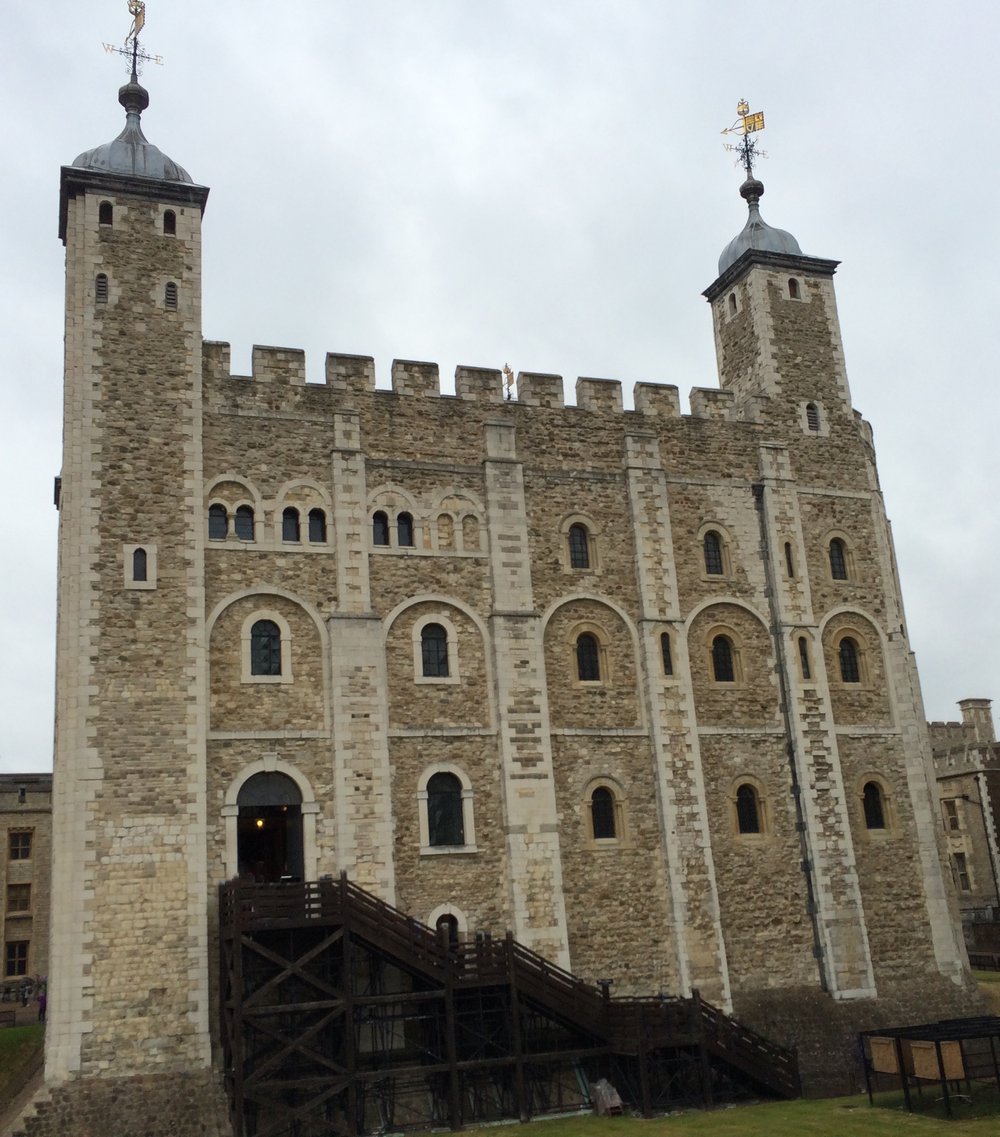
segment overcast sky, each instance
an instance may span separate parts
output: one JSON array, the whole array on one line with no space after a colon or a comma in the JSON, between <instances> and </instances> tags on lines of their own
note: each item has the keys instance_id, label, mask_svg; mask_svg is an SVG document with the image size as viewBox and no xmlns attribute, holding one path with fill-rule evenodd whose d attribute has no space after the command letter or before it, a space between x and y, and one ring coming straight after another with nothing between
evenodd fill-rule
<instances>
[{"instance_id":1,"label":"overcast sky","mask_svg":"<svg viewBox=\"0 0 1000 1137\"><path fill-rule=\"evenodd\" d=\"M204 227L204 336L232 342L234 370L248 374L252 343L305 348L310 379L321 380L327 350L374 355L380 385L388 385L392 358L437 360L448 381L458 363L560 373L571 387L578 375L622 379L629 405L634 381L664 381L688 389L718 384L709 308L699 293L715 279L719 252L746 220L739 171L721 143L741 96L766 114L763 216L796 236L805 253L843 261L835 280L854 405L872 422L928 718L956 718L958 698L1000 696L1000 606L997 601L1000 266L996 124L1000 6L989 2L642 0L149 0L143 42L165 65L146 65L145 135L211 190ZM7 172L0 184L6 302L0 311L6 512L0 579L6 610L0 678L4 710L0 772L51 768L57 517L51 483L60 466L64 251L57 238L59 166L119 133L125 119L115 97L126 67L100 44L122 41L131 23L124 0L5 3L0 44L0 142Z\"/></svg>"}]
</instances>

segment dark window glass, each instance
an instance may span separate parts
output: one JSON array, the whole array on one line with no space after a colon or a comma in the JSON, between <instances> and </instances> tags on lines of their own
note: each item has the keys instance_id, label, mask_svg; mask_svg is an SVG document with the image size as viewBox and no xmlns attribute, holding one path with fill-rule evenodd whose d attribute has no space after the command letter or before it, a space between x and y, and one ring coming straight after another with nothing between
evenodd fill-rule
<instances>
[{"instance_id":1,"label":"dark window glass","mask_svg":"<svg viewBox=\"0 0 1000 1137\"><path fill-rule=\"evenodd\" d=\"M784 546L787 576L791 579L794 578L794 564L791 544L786 542Z\"/></svg>"},{"instance_id":2,"label":"dark window glass","mask_svg":"<svg viewBox=\"0 0 1000 1137\"><path fill-rule=\"evenodd\" d=\"M435 927L440 938L444 938L448 946L453 948L457 946L459 937L459 927L457 918L452 914L445 913L438 917Z\"/></svg>"},{"instance_id":3,"label":"dark window glass","mask_svg":"<svg viewBox=\"0 0 1000 1137\"><path fill-rule=\"evenodd\" d=\"M865 784L863 791L863 809L866 828L870 830L886 828L885 815L883 796L881 788L877 783L871 781Z\"/></svg>"},{"instance_id":4,"label":"dark window glass","mask_svg":"<svg viewBox=\"0 0 1000 1137\"><path fill-rule=\"evenodd\" d=\"M326 517L325 512L321 509L315 508L309 511L308 520L308 538L310 543L325 543L327 539L326 522Z\"/></svg>"},{"instance_id":5,"label":"dark window glass","mask_svg":"<svg viewBox=\"0 0 1000 1137\"><path fill-rule=\"evenodd\" d=\"M955 853L953 856L955 872L960 890L966 892L971 891L971 880L968 868L966 855L962 853Z\"/></svg>"},{"instance_id":6,"label":"dark window glass","mask_svg":"<svg viewBox=\"0 0 1000 1137\"><path fill-rule=\"evenodd\" d=\"M31 858L33 832L28 830L10 831L9 836L9 860L27 860Z\"/></svg>"},{"instance_id":7,"label":"dark window glass","mask_svg":"<svg viewBox=\"0 0 1000 1137\"><path fill-rule=\"evenodd\" d=\"M600 681L600 668L598 639L592 634L583 632L578 638L576 644L576 650L578 677L580 681Z\"/></svg>"},{"instance_id":8,"label":"dark window glass","mask_svg":"<svg viewBox=\"0 0 1000 1137\"><path fill-rule=\"evenodd\" d=\"M23 976L27 974L28 954L29 941L8 941L5 946L5 973L7 977Z\"/></svg>"},{"instance_id":9,"label":"dark window glass","mask_svg":"<svg viewBox=\"0 0 1000 1137\"><path fill-rule=\"evenodd\" d=\"M840 669L842 681L846 683L860 683L860 672L859 657L857 645L853 639L846 637L840 641L838 652Z\"/></svg>"},{"instance_id":10,"label":"dark window glass","mask_svg":"<svg viewBox=\"0 0 1000 1137\"><path fill-rule=\"evenodd\" d=\"M736 806L738 830L741 834L755 834L761 832L760 815L757 791L750 783L744 783L738 787L736 794Z\"/></svg>"},{"instance_id":11,"label":"dark window glass","mask_svg":"<svg viewBox=\"0 0 1000 1137\"><path fill-rule=\"evenodd\" d=\"M735 671L732 645L729 639L725 636L720 635L715 637L712 644L712 658L714 678L718 682L735 682Z\"/></svg>"},{"instance_id":12,"label":"dark window glass","mask_svg":"<svg viewBox=\"0 0 1000 1137\"><path fill-rule=\"evenodd\" d=\"M282 541L297 542L300 540L300 532L299 513L297 509L293 507L288 507L283 510L282 517Z\"/></svg>"},{"instance_id":13,"label":"dark window glass","mask_svg":"<svg viewBox=\"0 0 1000 1137\"><path fill-rule=\"evenodd\" d=\"M214 504L209 507L208 516L208 534L210 539L217 540L223 540L227 537L228 529L228 517L226 507L220 504Z\"/></svg>"},{"instance_id":14,"label":"dark window glass","mask_svg":"<svg viewBox=\"0 0 1000 1137\"><path fill-rule=\"evenodd\" d=\"M99 224L109 226L113 224L113 205L109 202L105 201L100 203L99 208Z\"/></svg>"},{"instance_id":15,"label":"dark window glass","mask_svg":"<svg viewBox=\"0 0 1000 1137\"><path fill-rule=\"evenodd\" d=\"M176 216L173 210L166 210L163 216L163 231L165 235L176 235Z\"/></svg>"},{"instance_id":16,"label":"dark window glass","mask_svg":"<svg viewBox=\"0 0 1000 1137\"><path fill-rule=\"evenodd\" d=\"M830 568L832 578L836 580L848 580L845 544L840 538L835 538L830 542L829 551Z\"/></svg>"},{"instance_id":17,"label":"dark window glass","mask_svg":"<svg viewBox=\"0 0 1000 1137\"><path fill-rule=\"evenodd\" d=\"M372 521L373 529L373 544L377 546L389 546L389 528L387 514L381 510L374 513Z\"/></svg>"},{"instance_id":18,"label":"dark window glass","mask_svg":"<svg viewBox=\"0 0 1000 1137\"><path fill-rule=\"evenodd\" d=\"M105 304L108 302L109 288L107 275L103 273L98 273L95 278L95 299L98 304Z\"/></svg>"},{"instance_id":19,"label":"dark window glass","mask_svg":"<svg viewBox=\"0 0 1000 1137\"><path fill-rule=\"evenodd\" d=\"M670 676L673 675L672 655L670 637L668 633L662 633L660 638L661 644L661 652L663 671L664 675Z\"/></svg>"},{"instance_id":20,"label":"dark window glass","mask_svg":"<svg viewBox=\"0 0 1000 1137\"><path fill-rule=\"evenodd\" d=\"M7 912L27 912L31 910L31 883L17 883L7 885Z\"/></svg>"},{"instance_id":21,"label":"dark window glass","mask_svg":"<svg viewBox=\"0 0 1000 1137\"><path fill-rule=\"evenodd\" d=\"M807 680L811 679L811 671L807 640L803 637L799 637L798 644L802 679Z\"/></svg>"},{"instance_id":22,"label":"dark window glass","mask_svg":"<svg viewBox=\"0 0 1000 1137\"><path fill-rule=\"evenodd\" d=\"M428 832L430 846L461 846L465 844L462 798L462 786L458 777L445 771L433 774L427 784Z\"/></svg>"},{"instance_id":23,"label":"dark window glass","mask_svg":"<svg viewBox=\"0 0 1000 1137\"><path fill-rule=\"evenodd\" d=\"M425 624L421 631L421 645L422 673L424 677L449 677L449 670L447 632L442 625L434 623Z\"/></svg>"},{"instance_id":24,"label":"dark window glass","mask_svg":"<svg viewBox=\"0 0 1000 1137\"><path fill-rule=\"evenodd\" d=\"M791 277L788 281L788 290L790 298L796 299L800 297L800 289L798 281Z\"/></svg>"},{"instance_id":25,"label":"dark window glass","mask_svg":"<svg viewBox=\"0 0 1000 1137\"><path fill-rule=\"evenodd\" d=\"M135 582L143 582L147 581L147 554L145 549L140 548L133 550L132 559L132 580Z\"/></svg>"},{"instance_id":26,"label":"dark window glass","mask_svg":"<svg viewBox=\"0 0 1000 1137\"><path fill-rule=\"evenodd\" d=\"M240 540L251 541L254 539L254 512L252 507L243 505L237 508L235 516L235 531L236 535Z\"/></svg>"},{"instance_id":27,"label":"dark window glass","mask_svg":"<svg viewBox=\"0 0 1000 1137\"><path fill-rule=\"evenodd\" d=\"M281 634L278 625L270 620L259 620L253 624L251 631L251 675L272 676L281 675Z\"/></svg>"},{"instance_id":28,"label":"dark window glass","mask_svg":"<svg viewBox=\"0 0 1000 1137\"><path fill-rule=\"evenodd\" d=\"M606 787L602 786L595 788L591 796L591 810L593 834L594 839L614 839L616 835L615 798L612 792Z\"/></svg>"},{"instance_id":29,"label":"dark window glass","mask_svg":"<svg viewBox=\"0 0 1000 1137\"><path fill-rule=\"evenodd\" d=\"M807 420L807 426L810 431L817 432L820 430L820 420L819 409L815 403L809 403L806 408Z\"/></svg>"},{"instance_id":30,"label":"dark window glass","mask_svg":"<svg viewBox=\"0 0 1000 1137\"><path fill-rule=\"evenodd\" d=\"M397 518L397 538L399 546L406 547L412 547L414 543L413 517L407 512L401 512Z\"/></svg>"},{"instance_id":31,"label":"dark window glass","mask_svg":"<svg viewBox=\"0 0 1000 1137\"><path fill-rule=\"evenodd\" d=\"M714 531L709 531L704 536L703 542L704 550L705 570L708 575L723 575L723 561L722 544L719 534Z\"/></svg>"},{"instance_id":32,"label":"dark window glass","mask_svg":"<svg viewBox=\"0 0 1000 1137\"><path fill-rule=\"evenodd\" d=\"M570 566L575 569L588 569L590 565L589 544L589 535L586 527L581 524L575 524L570 527L568 536L569 542Z\"/></svg>"}]
</instances>

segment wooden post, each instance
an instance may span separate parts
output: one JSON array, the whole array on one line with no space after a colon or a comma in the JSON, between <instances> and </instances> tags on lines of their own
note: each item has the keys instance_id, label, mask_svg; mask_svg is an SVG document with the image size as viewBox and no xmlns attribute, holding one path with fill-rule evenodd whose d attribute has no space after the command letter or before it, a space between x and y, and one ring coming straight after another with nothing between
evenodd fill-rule
<instances>
[{"instance_id":1,"label":"wooden post","mask_svg":"<svg viewBox=\"0 0 1000 1137\"><path fill-rule=\"evenodd\" d=\"M530 1119L530 1105L527 1100L524 1076L522 1028L521 1019L519 993L516 979L515 964L514 939L512 930L507 930L505 938L505 950L510 1002L510 1022L511 1038L515 1061L515 1090L519 1119L523 1124Z\"/></svg>"},{"instance_id":2,"label":"wooden post","mask_svg":"<svg viewBox=\"0 0 1000 1137\"><path fill-rule=\"evenodd\" d=\"M713 1108L713 1098L711 1080L711 1066L706 1043L700 993L699 989L692 988L690 1004L695 1026L695 1036L697 1040L698 1050L699 1071L704 1105L706 1109Z\"/></svg>"},{"instance_id":3,"label":"wooden post","mask_svg":"<svg viewBox=\"0 0 1000 1137\"><path fill-rule=\"evenodd\" d=\"M638 1044L637 1048L638 1053L641 1107L643 1118L649 1118L652 1114L650 1095L647 1045L645 1011L644 1005L640 1002L637 1007L638 1012L637 1023Z\"/></svg>"},{"instance_id":4,"label":"wooden post","mask_svg":"<svg viewBox=\"0 0 1000 1137\"><path fill-rule=\"evenodd\" d=\"M952 1114L950 1095L948 1087L941 1044L940 1040L935 1039L935 1049L946 1114L950 1118Z\"/></svg>"},{"instance_id":5,"label":"wooden post","mask_svg":"<svg viewBox=\"0 0 1000 1137\"><path fill-rule=\"evenodd\" d=\"M895 1042L897 1061L897 1066L901 1083L905 1103L908 1111L912 1111L912 1104L909 1091L908 1078L905 1068L902 1043L902 1039L897 1036Z\"/></svg>"},{"instance_id":6,"label":"wooden post","mask_svg":"<svg viewBox=\"0 0 1000 1137\"><path fill-rule=\"evenodd\" d=\"M342 871L340 881L341 941L342 955L341 996L343 1008L342 1027L344 1043L344 1056L348 1079L347 1096L347 1127L350 1137L355 1137L358 1132L357 1073L357 1055L353 1000L353 945L349 903L347 893L347 873Z\"/></svg>"},{"instance_id":7,"label":"wooden post","mask_svg":"<svg viewBox=\"0 0 1000 1137\"><path fill-rule=\"evenodd\" d=\"M456 1032L454 992L455 966L450 958L446 960L443 979L444 983L445 1039L447 1060L449 1069L449 1126L454 1132L462 1127L460 1084L459 1077Z\"/></svg>"}]
</instances>

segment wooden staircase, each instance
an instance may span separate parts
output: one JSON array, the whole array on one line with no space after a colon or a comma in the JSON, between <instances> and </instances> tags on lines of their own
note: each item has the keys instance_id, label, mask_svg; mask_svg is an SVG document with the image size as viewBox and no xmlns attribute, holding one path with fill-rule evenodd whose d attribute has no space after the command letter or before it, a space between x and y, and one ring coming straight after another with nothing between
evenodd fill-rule
<instances>
[{"instance_id":1,"label":"wooden staircase","mask_svg":"<svg viewBox=\"0 0 1000 1137\"><path fill-rule=\"evenodd\" d=\"M293 1082L274 1082L283 1068L297 1066L295 1087L305 1086L300 1064L318 1053L316 1041L327 1028L344 1053L327 1079L326 1096L316 1092L329 1113L331 1095L343 1091L347 1120L330 1121L330 1134L366 1132L362 1100L380 1076L434 1082L441 1103L422 1120L457 1125L481 1119L466 1087L489 1066L498 1115L524 1116L542 1109L544 1080L572 1067L576 1078L606 1076L625 1082L621 1096L645 1113L674 1100L679 1085L695 1087L704 1106L740 1091L753 1096L796 1097L800 1092L796 1057L698 997L614 998L517 943L509 933L501 940L483 934L458 945L343 878L296 884L262 885L233 880L219 890L223 983L223 1035L229 1085L237 1137L263 1137L284 1132L276 1121L261 1129L242 1097L271 1078L273 1094ZM374 1022L393 1001L421 1019L430 1039L417 1056L398 1039L383 1054L363 1053L356 1021ZM360 990L354 974L359 957L410 978L392 994ZM338 978L310 979L323 952L343 954ZM267 1025L268 1050L251 1041L254 1017L287 1023L280 1032ZM295 1039L294 1015L303 1016L310 1048ZM314 998L303 997L301 984L315 982ZM269 969L266 981L252 978L253 967ZM282 994L282 984L297 982L295 993ZM296 1098L299 1118L308 1107ZM420 1017L411 1011L419 999Z\"/></svg>"}]
</instances>

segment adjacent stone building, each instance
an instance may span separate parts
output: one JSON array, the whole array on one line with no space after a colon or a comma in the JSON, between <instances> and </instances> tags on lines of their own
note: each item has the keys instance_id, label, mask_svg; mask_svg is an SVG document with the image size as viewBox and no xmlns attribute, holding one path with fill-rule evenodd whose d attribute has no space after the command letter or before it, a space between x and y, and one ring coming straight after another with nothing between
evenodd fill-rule
<instances>
[{"instance_id":1,"label":"adjacent stone building","mask_svg":"<svg viewBox=\"0 0 1000 1137\"><path fill-rule=\"evenodd\" d=\"M931 755L869 427L851 406L832 281L837 262L802 254L793 237L761 221L759 181L743 185L750 215L708 288L721 385L693 390L684 415L676 387L638 384L628 411L618 382L581 377L567 406L562 377L522 371L508 400L498 370L459 366L453 395L442 395L436 364L394 361L391 390L376 390L371 358L328 354L325 385L307 385L301 351L256 346L251 377L231 375L228 346L201 337L201 231L208 192L143 137L139 119L149 97L134 79L120 91L128 122L120 137L62 168L60 234L66 246L65 450L61 485L52 974L45 1073L53 1099L77 1131L127 1102L149 1133L189 1131L162 1102L217 1101L214 890L237 873L275 880L340 873L422 920L460 935L503 930L584 977L613 979L615 994L692 991L802 1050L813 1087L848 1077L852 1030L881 1020L955 1013L973 1004L934 796Z\"/></svg>"},{"instance_id":2,"label":"adjacent stone building","mask_svg":"<svg viewBox=\"0 0 1000 1137\"><path fill-rule=\"evenodd\" d=\"M0 987L12 991L29 979L34 980L47 974L51 872L52 804L52 776L48 774L0 774L0 924L3 930L3 954Z\"/></svg>"}]
</instances>

